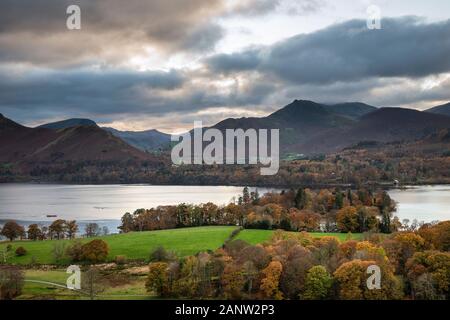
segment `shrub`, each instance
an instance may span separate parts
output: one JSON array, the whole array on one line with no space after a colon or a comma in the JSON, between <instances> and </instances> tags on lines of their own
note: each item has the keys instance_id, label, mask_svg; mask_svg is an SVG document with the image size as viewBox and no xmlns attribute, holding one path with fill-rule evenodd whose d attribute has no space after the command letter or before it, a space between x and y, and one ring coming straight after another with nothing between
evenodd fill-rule
<instances>
[{"instance_id":1,"label":"shrub","mask_svg":"<svg viewBox=\"0 0 450 320\"><path fill-rule=\"evenodd\" d=\"M172 252L166 250L161 246L160 246L150 253L150 261L153 262L158 262L171 261L176 259L176 254Z\"/></svg>"},{"instance_id":2,"label":"shrub","mask_svg":"<svg viewBox=\"0 0 450 320\"><path fill-rule=\"evenodd\" d=\"M15 252L16 256L23 256L27 254L27 250L23 247L18 247Z\"/></svg>"},{"instance_id":3,"label":"shrub","mask_svg":"<svg viewBox=\"0 0 450 320\"><path fill-rule=\"evenodd\" d=\"M104 262L108 256L109 250L108 244L104 241L100 239L95 239L83 245L82 246L82 260L88 261L93 263Z\"/></svg>"},{"instance_id":4,"label":"shrub","mask_svg":"<svg viewBox=\"0 0 450 320\"><path fill-rule=\"evenodd\" d=\"M0 266L0 300L10 300L20 295L21 295L24 281L24 276L23 271L16 267L8 266L4 267Z\"/></svg>"},{"instance_id":5,"label":"shrub","mask_svg":"<svg viewBox=\"0 0 450 320\"><path fill-rule=\"evenodd\" d=\"M115 258L115 263L119 265L122 265L126 263L127 261L127 260L126 256L122 255L117 255Z\"/></svg>"},{"instance_id":6,"label":"shrub","mask_svg":"<svg viewBox=\"0 0 450 320\"><path fill-rule=\"evenodd\" d=\"M79 241L75 241L73 244L66 249L66 255L72 260L70 261L76 262L81 261L83 257L83 252L82 248L83 246L81 242Z\"/></svg>"}]
</instances>

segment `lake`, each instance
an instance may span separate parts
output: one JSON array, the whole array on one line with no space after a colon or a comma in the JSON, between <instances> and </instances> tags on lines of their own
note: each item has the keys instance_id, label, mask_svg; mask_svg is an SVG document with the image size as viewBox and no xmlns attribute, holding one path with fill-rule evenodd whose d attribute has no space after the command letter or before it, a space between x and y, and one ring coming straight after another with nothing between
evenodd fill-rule
<instances>
[{"instance_id":1,"label":"lake","mask_svg":"<svg viewBox=\"0 0 450 320\"><path fill-rule=\"evenodd\" d=\"M112 231L117 231L117 227L120 223L120 219L125 212L131 213L140 208L149 208L161 205L172 205L185 202L195 204L212 202L218 205L227 204L233 199L242 194L243 187L227 186L165 186L143 185L73 185L57 184L9 183L0 185L0 222L12 219L22 222L49 222L57 218L48 218L47 215L56 215L60 218L88 222L95 221L101 225L106 225ZM271 189L257 188L260 194L266 193ZM79 227L83 228L84 223L81 222ZM254 191L254 187L249 190Z\"/></svg>"},{"instance_id":2,"label":"lake","mask_svg":"<svg viewBox=\"0 0 450 320\"><path fill-rule=\"evenodd\" d=\"M55 218L47 218L46 215L56 215L60 218L79 220L81 228L85 222L97 221L100 225L106 225L114 233L121 217L125 212L133 212L139 208L149 208L161 205L169 205L183 203L197 204L211 202L219 205L229 203L233 197L238 197L242 192L243 187L225 186L164 186L142 185L75 185L53 184L9 184L0 184L0 222L9 219L30 222L46 222L55 220ZM418 220L428 222L435 220L450 220L450 185L440 185L436 186L423 186L407 187L403 189L394 189L389 191L390 196L397 201L398 210L396 214L400 219ZM260 194L267 192L268 188L258 188Z\"/></svg>"}]
</instances>

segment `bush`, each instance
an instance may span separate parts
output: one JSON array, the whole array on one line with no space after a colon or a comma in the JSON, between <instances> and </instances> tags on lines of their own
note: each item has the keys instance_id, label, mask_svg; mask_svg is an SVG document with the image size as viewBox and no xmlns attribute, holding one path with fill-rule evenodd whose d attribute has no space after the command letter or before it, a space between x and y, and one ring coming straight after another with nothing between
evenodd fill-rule
<instances>
[{"instance_id":1,"label":"bush","mask_svg":"<svg viewBox=\"0 0 450 320\"><path fill-rule=\"evenodd\" d=\"M115 258L115 263L119 265L122 265L126 263L127 261L127 260L126 256L122 255L117 255Z\"/></svg>"},{"instance_id":2,"label":"bush","mask_svg":"<svg viewBox=\"0 0 450 320\"><path fill-rule=\"evenodd\" d=\"M86 244L82 245L82 260L84 260L93 263L104 262L108 256L109 250L108 244L104 241L100 239L95 239Z\"/></svg>"},{"instance_id":3,"label":"bush","mask_svg":"<svg viewBox=\"0 0 450 320\"><path fill-rule=\"evenodd\" d=\"M27 250L23 247L18 247L15 252L16 256L23 256L27 254Z\"/></svg>"},{"instance_id":4,"label":"bush","mask_svg":"<svg viewBox=\"0 0 450 320\"><path fill-rule=\"evenodd\" d=\"M150 253L150 261L153 262L158 262L171 261L176 259L176 254L172 253L174 252L167 251L161 246L160 246Z\"/></svg>"},{"instance_id":5,"label":"bush","mask_svg":"<svg viewBox=\"0 0 450 320\"><path fill-rule=\"evenodd\" d=\"M13 266L8 266L4 267L0 266L0 300L10 300L20 295L21 295L24 282L24 272L17 267Z\"/></svg>"},{"instance_id":6,"label":"bush","mask_svg":"<svg viewBox=\"0 0 450 320\"><path fill-rule=\"evenodd\" d=\"M77 262L82 260L83 256L83 252L82 248L83 246L81 242L79 241L75 241L73 244L66 249L66 255L70 258L72 262Z\"/></svg>"}]
</instances>

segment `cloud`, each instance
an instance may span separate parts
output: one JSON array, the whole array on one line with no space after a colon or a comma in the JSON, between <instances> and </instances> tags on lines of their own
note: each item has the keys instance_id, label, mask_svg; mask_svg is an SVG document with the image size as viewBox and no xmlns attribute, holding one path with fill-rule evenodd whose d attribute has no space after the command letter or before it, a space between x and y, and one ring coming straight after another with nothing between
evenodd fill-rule
<instances>
[{"instance_id":1,"label":"cloud","mask_svg":"<svg viewBox=\"0 0 450 320\"><path fill-rule=\"evenodd\" d=\"M111 122L128 118L154 118L171 117L170 114L177 113L181 115L191 114L204 109L226 107L244 110L246 106L252 105L253 107L262 103L263 99L275 89L273 85L261 83L253 84L248 81L226 81L197 77L195 81L191 81L195 74L173 70L166 72L149 71L141 72L125 70L93 68L85 69L56 70L37 68L30 69L26 67L19 69L15 66L1 66L0 71L0 108L5 115L13 114L16 120L30 123L43 122L49 120L72 117L86 117L102 122Z\"/></svg>"},{"instance_id":2,"label":"cloud","mask_svg":"<svg viewBox=\"0 0 450 320\"><path fill-rule=\"evenodd\" d=\"M174 0L170 1L162 0L143 1L137 0L56 0L2 0L0 15L0 62L17 62L56 66L81 64L99 61L113 64L134 54L142 53L146 45L167 52L188 50L211 49L221 38L223 33L219 26L211 20L222 13L224 9L223 0ZM81 7L81 30L67 30L66 25L66 7L75 3Z\"/></svg>"},{"instance_id":3,"label":"cloud","mask_svg":"<svg viewBox=\"0 0 450 320\"><path fill-rule=\"evenodd\" d=\"M450 71L450 20L439 23L426 24L419 19L414 17L383 19L381 30L369 30L364 20L354 20L334 25L319 31L305 35L298 35L270 46L256 50L252 49L238 53L217 55L209 58L206 63L213 72L227 74L234 72L256 71L269 77L274 77L287 83L302 84L325 84L341 81L356 81L372 77L422 77L432 74Z\"/></svg>"},{"instance_id":4,"label":"cloud","mask_svg":"<svg viewBox=\"0 0 450 320\"><path fill-rule=\"evenodd\" d=\"M301 15L309 14L317 11L324 6L324 0L245 0L247 1L238 0L229 10L228 15L259 16L275 12L281 12L290 14Z\"/></svg>"}]
</instances>

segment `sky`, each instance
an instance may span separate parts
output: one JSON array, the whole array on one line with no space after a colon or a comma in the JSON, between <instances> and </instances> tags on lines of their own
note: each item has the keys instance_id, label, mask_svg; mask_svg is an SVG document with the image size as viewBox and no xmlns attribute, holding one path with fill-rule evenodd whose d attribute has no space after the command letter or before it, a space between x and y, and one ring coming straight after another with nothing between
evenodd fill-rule
<instances>
[{"instance_id":1,"label":"sky","mask_svg":"<svg viewBox=\"0 0 450 320\"><path fill-rule=\"evenodd\" d=\"M379 107L402 107L422 110L450 101L450 0L339 0L126 0L1 0L0 5L0 113L18 122L30 126L68 118L89 118L104 126L110 126L122 130L139 130L156 129L170 133L180 132L192 127L194 121L203 121L203 125L210 125L229 117L265 116L296 99L311 100L322 103L337 103L349 101L360 101ZM65 24L69 16L66 12L69 5L79 5L81 12L81 29L69 30ZM374 9L380 12L380 29L367 28L369 15Z\"/></svg>"}]
</instances>

